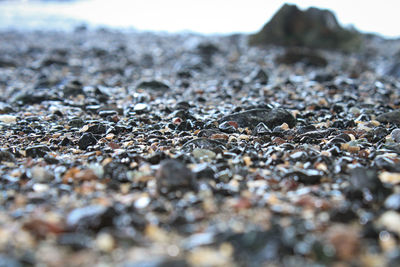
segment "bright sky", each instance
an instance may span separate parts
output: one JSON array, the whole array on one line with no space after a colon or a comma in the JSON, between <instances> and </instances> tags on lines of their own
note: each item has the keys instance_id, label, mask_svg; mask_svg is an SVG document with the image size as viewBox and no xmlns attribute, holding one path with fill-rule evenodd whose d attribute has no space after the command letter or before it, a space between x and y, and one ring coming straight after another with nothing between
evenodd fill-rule
<instances>
[{"instance_id":1,"label":"bright sky","mask_svg":"<svg viewBox=\"0 0 400 267\"><path fill-rule=\"evenodd\" d=\"M175 32L185 30L203 33L213 33L254 32L260 29L265 23L285 2L294 3L303 9L312 6L331 9L343 25L353 25L358 29L362 31L379 33L388 37L400 37L400 18L399 14L400 6L400 0L365 1L357 0L296 0L292 1L272 0L146 0L86 0L74 2L39 4L21 1L14 1L7 4L0 4L0 13L20 21L17 16L51 17L64 17L84 20L94 25L104 25L121 27L134 27L141 30L151 30ZM5 27L1 24L11 24L16 22L6 22L0 18L0 27Z\"/></svg>"}]
</instances>

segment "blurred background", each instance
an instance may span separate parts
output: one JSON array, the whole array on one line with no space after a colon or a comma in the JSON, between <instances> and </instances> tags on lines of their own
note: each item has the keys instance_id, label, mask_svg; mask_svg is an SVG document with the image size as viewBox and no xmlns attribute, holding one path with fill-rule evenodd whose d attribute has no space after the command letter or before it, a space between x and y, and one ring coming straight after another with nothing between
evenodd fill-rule
<instances>
[{"instance_id":1,"label":"blurred background","mask_svg":"<svg viewBox=\"0 0 400 267\"><path fill-rule=\"evenodd\" d=\"M132 0L41 0L0 0L0 29L51 29L70 30L83 24L89 27L114 27L118 28L155 31L180 32L184 31L208 34L215 33L223 34L240 33L250 33L258 31L285 2L296 4L303 9L312 6L333 10L341 24L350 27L354 27L362 32L377 33L385 37L396 38L400 37L400 17L398 13L400 9L400 1L396 0L374 1L365 1L359 0L341 1L301 0L292 1L272 0L232 0L228 1L222 0Z\"/></svg>"}]
</instances>

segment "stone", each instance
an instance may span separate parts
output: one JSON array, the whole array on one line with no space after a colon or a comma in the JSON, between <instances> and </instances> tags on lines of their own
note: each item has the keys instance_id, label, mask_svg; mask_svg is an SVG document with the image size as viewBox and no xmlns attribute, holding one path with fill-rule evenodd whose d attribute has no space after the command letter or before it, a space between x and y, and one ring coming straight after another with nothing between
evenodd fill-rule
<instances>
[{"instance_id":1,"label":"stone","mask_svg":"<svg viewBox=\"0 0 400 267\"><path fill-rule=\"evenodd\" d=\"M219 52L219 48L215 45L211 43L202 43L197 46L197 49L200 55L205 56L211 56L218 52Z\"/></svg>"},{"instance_id":2,"label":"stone","mask_svg":"<svg viewBox=\"0 0 400 267\"><path fill-rule=\"evenodd\" d=\"M78 145L81 150L86 150L87 148L88 147L96 144L97 142L97 140L92 133L84 133L81 137L78 142Z\"/></svg>"},{"instance_id":3,"label":"stone","mask_svg":"<svg viewBox=\"0 0 400 267\"><path fill-rule=\"evenodd\" d=\"M165 267L169 266L180 267L186 267L190 266L185 260L181 259L169 258L159 257L155 256L157 257L152 257L151 259L135 261L129 261L123 264L122 266L127 267Z\"/></svg>"},{"instance_id":4,"label":"stone","mask_svg":"<svg viewBox=\"0 0 400 267\"><path fill-rule=\"evenodd\" d=\"M177 160L169 159L170 160L165 160L161 162L160 166L156 174L156 181L158 192L162 194L166 194L172 191L193 190L197 190L197 184L194 178L192 171L188 168L181 162Z\"/></svg>"},{"instance_id":5,"label":"stone","mask_svg":"<svg viewBox=\"0 0 400 267\"><path fill-rule=\"evenodd\" d=\"M282 64L290 65L298 63L302 63L307 66L321 67L325 67L328 63L326 59L318 53L314 51L306 49L298 49L291 48L286 51L283 55L277 57L276 59L277 63Z\"/></svg>"},{"instance_id":6,"label":"stone","mask_svg":"<svg viewBox=\"0 0 400 267\"><path fill-rule=\"evenodd\" d=\"M105 124L97 123L96 124L88 126L87 131L85 132L91 133L95 135L98 135L105 134L107 130L107 126Z\"/></svg>"},{"instance_id":7,"label":"stone","mask_svg":"<svg viewBox=\"0 0 400 267\"><path fill-rule=\"evenodd\" d=\"M31 170L32 179L33 179L37 182L41 183L45 182L49 182L54 179L54 174L49 170L44 167L38 166L34 166Z\"/></svg>"},{"instance_id":8,"label":"stone","mask_svg":"<svg viewBox=\"0 0 400 267\"><path fill-rule=\"evenodd\" d=\"M393 76L397 78L400 78L400 62L395 62L389 69L386 74L389 75Z\"/></svg>"},{"instance_id":9,"label":"stone","mask_svg":"<svg viewBox=\"0 0 400 267\"><path fill-rule=\"evenodd\" d=\"M226 149L224 144L221 142L216 140L204 138L196 138L198 139L194 139L187 142L182 146L182 150L187 151L192 151L197 148L204 149L212 150L217 149L222 149L222 150Z\"/></svg>"},{"instance_id":10,"label":"stone","mask_svg":"<svg viewBox=\"0 0 400 267\"><path fill-rule=\"evenodd\" d=\"M59 100L59 98L52 92L47 89L34 89L36 90L32 91L23 92L15 96L12 100L12 102L15 102L19 104L39 104L43 102L44 101L55 100Z\"/></svg>"},{"instance_id":11,"label":"stone","mask_svg":"<svg viewBox=\"0 0 400 267\"><path fill-rule=\"evenodd\" d=\"M65 97L76 96L80 94L84 94L83 88L83 84L79 81L77 80L73 80L63 86L62 88L64 96Z\"/></svg>"},{"instance_id":12,"label":"stone","mask_svg":"<svg viewBox=\"0 0 400 267\"><path fill-rule=\"evenodd\" d=\"M112 179L115 182L119 182L121 183L130 181L129 180L127 174L128 170L128 167L123 164L114 162L109 162L111 163L106 164L103 169L104 169L104 177Z\"/></svg>"},{"instance_id":13,"label":"stone","mask_svg":"<svg viewBox=\"0 0 400 267\"><path fill-rule=\"evenodd\" d=\"M379 174L379 179L384 183L395 184L393 185L398 184L400 183L400 173L392 172L388 172L386 171Z\"/></svg>"},{"instance_id":14,"label":"stone","mask_svg":"<svg viewBox=\"0 0 400 267\"><path fill-rule=\"evenodd\" d=\"M113 237L108 233L99 233L97 237L95 242L98 249L102 251L110 253L114 249L115 245L115 241Z\"/></svg>"},{"instance_id":15,"label":"stone","mask_svg":"<svg viewBox=\"0 0 400 267\"><path fill-rule=\"evenodd\" d=\"M58 244L63 246L67 246L77 251L80 250L90 247L92 239L87 236L87 235L80 233L63 233L58 237L57 242Z\"/></svg>"},{"instance_id":16,"label":"stone","mask_svg":"<svg viewBox=\"0 0 400 267\"><path fill-rule=\"evenodd\" d=\"M371 169L362 168L360 167L361 168L356 168L351 171L351 176L350 180L354 187L362 189L362 188L366 188L372 191L377 191L382 185L375 170Z\"/></svg>"},{"instance_id":17,"label":"stone","mask_svg":"<svg viewBox=\"0 0 400 267\"><path fill-rule=\"evenodd\" d=\"M252 262L255 266L259 266L261 262L276 260L284 253L289 250L285 243L286 242L295 243L294 239L287 241L283 239L283 229L279 226L273 226L272 229L265 231L253 230L240 233L223 233L214 238L219 242L225 242L231 244L234 249L233 255L236 261L245 265L244 263Z\"/></svg>"},{"instance_id":18,"label":"stone","mask_svg":"<svg viewBox=\"0 0 400 267\"><path fill-rule=\"evenodd\" d=\"M24 263L24 265L17 260L13 258L9 255L5 254L0 254L0 266L3 267L21 267L25 265ZM1 68L1 63L0 66Z\"/></svg>"},{"instance_id":19,"label":"stone","mask_svg":"<svg viewBox=\"0 0 400 267\"><path fill-rule=\"evenodd\" d=\"M384 205L386 209L397 210L395 211L400 211L400 195L398 192L397 194L393 194L391 195L385 200Z\"/></svg>"},{"instance_id":20,"label":"stone","mask_svg":"<svg viewBox=\"0 0 400 267\"><path fill-rule=\"evenodd\" d=\"M339 225L335 225L330 228L327 232L327 238L330 244L335 248L336 256L339 260L347 261L351 259L358 254L360 246L360 238L357 232L353 228L349 226Z\"/></svg>"},{"instance_id":21,"label":"stone","mask_svg":"<svg viewBox=\"0 0 400 267\"><path fill-rule=\"evenodd\" d=\"M318 170L312 169L308 169L310 170L303 170L288 172L289 173L285 174L285 177L291 178L298 182L308 185L313 184L319 184L322 177L322 172Z\"/></svg>"},{"instance_id":22,"label":"stone","mask_svg":"<svg viewBox=\"0 0 400 267\"><path fill-rule=\"evenodd\" d=\"M192 151L193 156L197 159L206 161L210 161L216 157L216 153L210 150L206 149L197 148Z\"/></svg>"},{"instance_id":23,"label":"stone","mask_svg":"<svg viewBox=\"0 0 400 267\"><path fill-rule=\"evenodd\" d=\"M148 109L148 105L144 103L139 103L134 106L134 111L139 114L142 113Z\"/></svg>"},{"instance_id":24,"label":"stone","mask_svg":"<svg viewBox=\"0 0 400 267\"><path fill-rule=\"evenodd\" d=\"M8 124L12 124L16 123L17 119L17 117L12 115L8 115L4 114L5 115L0 115L0 122L2 122Z\"/></svg>"},{"instance_id":25,"label":"stone","mask_svg":"<svg viewBox=\"0 0 400 267\"><path fill-rule=\"evenodd\" d=\"M386 228L386 229L395 233L398 235L400 235L400 213L399 213L395 211L388 211L384 213L383 213L378 220L378 224L381 225Z\"/></svg>"},{"instance_id":26,"label":"stone","mask_svg":"<svg viewBox=\"0 0 400 267\"><path fill-rule=\"evenodd\" d=\"M253 129L252 134L255 135L263 135L270 134L271 132L271 130L262 122L261 122Z\"/></svg>"},{"instance_id":27,"label":"stone","mask_svg":"<svg viewBox=\"0 0 400 267\"><path fill-rule=\"evenodd\" d=\"M233 133L237 132L238 124L236 122L232 121L226 121L222 123L217 127L223 132L228 133Z\"/></svg>"},{"instance_id":28,"label":"stone","mask_svg":"<svg viewBox=\"0 0 400 267\"><path fill-rule=\"evenodd\" d=\"M376 117L376 120L383 123L389 123L400 124L400 110L395 110L393 111L384 113Z\"/></svg>"},{"instance_id":29,"label":"stone","mask_svg":"<svg viewBox=\"0 0 400 267\"><path fill-rule=\"evenodd\" d=\"M100 205L92 205L84 207L75 209L70 212L66 218L66 222L68 229L75 230L75 231L80 230L85 230L87 229L96 231L102 228L113 225L113 220L116 215L116 211L111 207L110 208Z\"/></svg>"},{"instance_id":30,"label":"stone","mask_svg":"<svg viewBox=\"0 0 400 267\"><path fill-rule=\"evenodd\" d=\"M355 190L360 190L363 192L364 200L367 201L382 201L390 194L390 190L383 185L380 178L378 175L376 170L362 167L356 167L351 172L350 182Z\"/></svg>"},{"instance_id":31,"label":"stone","mask_svg":"<svg viewBox=\"0 0 400 267\"><path fill-rule=\"evenodd\" d=\"M258 45L263 46L272 44L276 45L292 47L294 46L301 47L329 49L349 51L359 49L361 42L360 34L353 30L348 30L341 27L333 13L328 10L323 10L311 7L305 11L300 10L296 5L285 4L280 9L273 17L258 33L251 35L249 41L250 45Z\"/></svg>"},{"instance_id":32,"label":"stone","mask_svg":"<svg viewBox=\"0 0 400 267\"><path fill-rule=\"evenodd\" d=\"M31 146L27 148L26 149L26 157L30 157L34 158L39 157L44 157L50 150L50 148L45 145L38 145L34 146Z\"/></svg>"},{"instance_id":33,"label":"stone","mask_svg":"<svg viewBox=\"0 0 400 267\"><path fill-rule=\"evenodd\" d=\"M12 60L4 59L0 58L0 68L15 68L17 66L16 62L10 61Z\"/></svg>"},{"instance_id":34,"label":"stone","mask_svg":"<svg viewBox=\"0 0 400 267\"><path fill-rule=\"evenodd\" d=\"M261 83L259 84L264 85L268 84L269 78L268 74L262 69L260 68L256 69L250 74L250 80L254 82Z\"/></svg>"},{"instance_id":35,"label":"stone","mask_svg":"<svg viewBox=\"0 0 400 267\"><path fill-rule=\"evenodd\" d=\"M4 149L1 149L0 152L0 162L15 162L16 160L13 154L10 152Z\"/></svg>"},{"instance_id":36,"label":"stone","mask_svg":"<svg viewBox=\"0 0 400 267\"><path fill-rule=\"evenodd\" d=\"M289 127L294 127L296 124L296 120L293 115L284 109L280 108L279 108L269 110L265 109L253 109L241 112L235 113L225 116L219 120L220 124L226 121L234 121L238 123L239 127L244 128L249 127L247 128L253 129L260 123L264 123L269 129L273 129L274 127L282 125L283 123L287 123Z\"/></svg>"},{"instance_id":37,"label":"stone","mask_svg":"<svg viewBox=\"0 0 400 267\"><path fill-rule=\"evenodd\" d=\"M398 143L400 143L400 129L395 129L391 132L391 136L393 140L394 141Z\"/></svg>"},{"instance_id":38,"label":"stone","mask_svg":"<svg viewBox=\"0 0 400 267\"><path fill-rule=\"evenodd\" d=\"M139 83L136 87L138 89L148 90L155 91L162 91L164 92L171 88L165 83L160 81L155 80L151 80L149 81L143 81Z\"/></svg>"}]
</instances>

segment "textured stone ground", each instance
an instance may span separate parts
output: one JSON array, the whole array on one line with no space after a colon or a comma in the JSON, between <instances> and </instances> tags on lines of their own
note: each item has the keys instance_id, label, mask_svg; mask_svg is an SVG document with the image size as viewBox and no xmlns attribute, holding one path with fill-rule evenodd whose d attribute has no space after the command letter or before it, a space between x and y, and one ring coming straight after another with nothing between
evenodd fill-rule
<instances>
[{"instance_id":1,"label":"textured stone ground","mask_svg":"<svg viewBox=\"0 0 400 267\"><path fill-rule=\"evenodd\" d=\"M336 52L292 50L288 52L278 47L255 48L247 46L247 36L213 36L179 35L78 29L73 33L53 32L0 32L0 141L0 265L9 266L41 265L48 266L205 266L315 265L394 266L399 265L400 193L399 81L394 77L381 75L391 69L398 43L369 38L365 49L356 54L343 54Z\"/></svg>"}]
</instances>

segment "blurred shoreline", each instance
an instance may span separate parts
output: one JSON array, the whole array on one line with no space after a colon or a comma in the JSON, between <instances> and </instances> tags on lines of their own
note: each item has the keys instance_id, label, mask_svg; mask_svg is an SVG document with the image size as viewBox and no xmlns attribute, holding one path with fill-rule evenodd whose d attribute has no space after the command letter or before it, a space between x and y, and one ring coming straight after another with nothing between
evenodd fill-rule
<instances>
[{"instance_id":1,"label":"blurred shoreline","mask_svg":"<svg viewBox=\"0 0 400 267\"><path fill-rule=\"evenodd\" d=\"M116 0L112 1L100 0L56 0L31 1L27 0L15 1L0 1L0 30L55 30L70 31L85 24L88 28L108 28L120 30L131 30L178 33L218 34L227 35L237 33L253 33L258 31L285 2L280 0L273 0L265 2L260 0L253 0L246 2L234 0L230 2L205 0L201 1L184 1L178 0L162 1L158 0L142 1L130 1ZM349 23L361 23L355 25L360 32L377 34L385 38L395 39L400 37L397 30L390 32L388 27L382 27L388 31L380 32L374 25L382 23L381 27L388 23L385 17L381 18L377 17L388 12L387 17L391 17L390 1L374 10L369 3L363 4L363 14L353 18L349 14L355 14L356 10L352 11L359 1L352 2L347 11L338 4L330 3L316 3L312 0L305 1L289 1L297 4L302 8L314 5L329 9L338 13L337 17L341 24L352 27ZM373 21L377 22L368 28L365 24L365 19L374 11L377 16Z\"/></svg>"}]
</instances>

